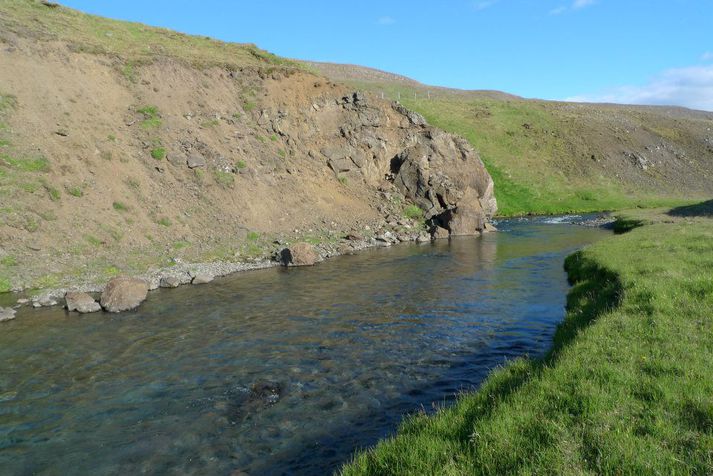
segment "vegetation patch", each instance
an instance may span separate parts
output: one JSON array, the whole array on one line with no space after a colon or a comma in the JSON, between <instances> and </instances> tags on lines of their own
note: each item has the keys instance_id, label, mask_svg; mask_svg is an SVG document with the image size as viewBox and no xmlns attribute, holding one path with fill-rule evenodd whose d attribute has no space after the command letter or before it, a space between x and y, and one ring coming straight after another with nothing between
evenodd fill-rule
<instances>
[{"instance_id":1,"label":"vegetation patch","mask_svg":"<svg viewBox=\"0 0 713 476\"><path fill-rule=\"evenodd\" d=\"M410 219L416 220L423 218L424 213L422 209L413 203L412 205L407 206L404 210L404 216Z\"/></svg>"},{"instance_id":2,"label":"vegetation patch","mask_svg":"<svg viewBox=\"0 0 713 476\"><path fill-rule=\"evenodd\" d=\"M169 218L165 217L160 219L156 222L160 225L165 227L169 227L172 226L172 222Z\"/></svg>"},{"instance_id":3,"label":"vegetation patch","mask_svg":"<svg viewBox=\"0 0 713 476\"><path fill-rule=\"evenodd\" d=\"M160 127L162 123L157 106L145 106L137 110L138 113L142 114L144 118L140 124L141 128L146 129L152 129Z\"/></svg>"},{"instance_id":4,"label":"vegetation patch","mask_svg":"<svg viewBox=\"0 0 713 476\"><path fill-rule=\"evenodd\" d=\"M112 205L115 211L125 212L129 210L128 206L122 202L116 201L115 203L114 201Z\"/></svg>"},{"instance_id":5,"label":"vegetation patch","mask_svg":"<svg viewBox=\"0 0 713 476\"><path fill-rule=\"evenodd\" d=\"M162 160L165 158L166 154L166 149L162 147L159 147L152 149L150 153L152 158L156 160Z\"/></svg>"},{"instance_id":6,"label":"vegetation patch","mask_svg":"<svg viewBox=\"0 0 713 476\"><path fill-rule=\"evenodd\" d=\"M0 161L17 170L25 172L48 172L50 169L50 164L47 158L40 156L32 158L15 158L3 153L0 157Z\"/></svg>"},{"instance_id":7,"label":"vegetation patch","mask_svg":"<svg viewBox=\"0 0 713 476\"><path fill-rule=\"evenodd\" d=\"M83 191L81 187L79 186L67 186L66 189L67 193L72 196L79 198L83 196Z\"/></svg>"},{"instance_id":8,"label":"vegetation patch","mask_svg":"<svg viewBox=\"0 0 713 476\"><path fill-rule=\"evenodd\" d=\"M236 168L240 170L244 169L247 167L247 163L242 158L235 163Z\"/></svg>"},{"instance_id":9,"label":"vegetation patch","mask_svg":"<svg viewBox=\"0 0 713 476\"><path fill-rule=\"evenodd\" d=\"M228 172L224 172L219 170L215 170L214 175L215 181L220 185L227 188L233 186L235 178L234 179L234 174Z\"/></svg>"}]
</instances>

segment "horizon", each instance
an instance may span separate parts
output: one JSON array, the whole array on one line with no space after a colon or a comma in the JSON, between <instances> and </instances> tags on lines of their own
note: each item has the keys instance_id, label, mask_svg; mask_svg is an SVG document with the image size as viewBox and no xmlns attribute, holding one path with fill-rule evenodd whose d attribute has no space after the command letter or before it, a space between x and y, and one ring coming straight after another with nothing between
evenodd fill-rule
<instances>
[{"instance_id":1,"label":"horizon","mask_svg":"<svg viewBox=\"0 0 713 476\"><path fill-rule=\"evenodd\" d=\"M216 0L196 4L163 0L140 2L133 0L118 3L83 0L62 0L61 4L91 14L153 25L230 42L250 43L283 57L321 62L358 65L402 75L427 85L468 90L496 90L528 98L564 101L675 106L713 111L713 40L706 34L708 25L713 24L713 7L708 0L683 0L649 3L638 0L623 4L609 0L549 0L543 1L461 0L429 9L427 4L397 0L385 5L369 0L357 7L318 1L307 7L283 1L273 2L269 13L259 5L233 3L226 5Z\"/></svg>"}]
</instances>

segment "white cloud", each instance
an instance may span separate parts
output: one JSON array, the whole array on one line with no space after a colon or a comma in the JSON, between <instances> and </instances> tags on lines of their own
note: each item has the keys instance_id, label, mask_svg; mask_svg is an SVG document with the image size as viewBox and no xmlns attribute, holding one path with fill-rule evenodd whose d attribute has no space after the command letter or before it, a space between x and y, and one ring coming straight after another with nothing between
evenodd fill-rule
<instances>
[{"instance_id":1,"label":"white cloud","mask_svg":"<svg viewBox=\"0 0 713 476\"><path fill-rule=\"evenodd\" d=\"M597 94L572 97L566 100L577 102L604 102L628 104L667 105L674 105L709 111L713 111L713 65L706 65L672 69L665 71L651 79L647 84L640 86L622 86Z\"/></svg>"},{"instance_id":2,"label":"white cloud","mask_svg":"<svg viewBox=\"0 0 713 476\"><path fill-rule=\"evenodd\" d=\"M596 0L574 0L572 7L574 9L579 9L587 7L592 5L596 3Z\"/></svg>"},{"instance_id":3,"label":"white cloud","mask_svg":"<svg viewBox=\"0 0 713 476\"><path fill-rule=\"evenodd\" d=\"M397 22L396 21L393 17L389 16L382 16L377 19L377 24L384 26L392 25Z\"/></svg>"},{"instance_id":4,"label":"white cloud","mask_svg":"<svg viewBox=\"0 0 713 476\"><path fill-rule=\"evenodd\" d=\"M574 0L572 4L568 6L564 5L560 6L549 11L549 15L559 15L571 10L578 10L594 5L598 0Z\"/></svg>"},{"instance_id":5,"label":"white cloud","mask_svg":"<svg viewBox=\"0 0 713 476\"><path fill-rule=\"evenodd\" d=\"M482 1L478 1L474 3L473 4L473 8L477 11L485 10L486 9L494 5L500 1L498 0L484 0Z\"/></svg>"},{"instance_id":6,"label":"white cloud","mask_svg":"<svg viewBox=\"0 0 713 476\"><path fill-rule=\"evenodd\" d=\"M702 54L701 59L703 61L713 61L713 52L709 51Z\"/></svg>"}]
</instances>

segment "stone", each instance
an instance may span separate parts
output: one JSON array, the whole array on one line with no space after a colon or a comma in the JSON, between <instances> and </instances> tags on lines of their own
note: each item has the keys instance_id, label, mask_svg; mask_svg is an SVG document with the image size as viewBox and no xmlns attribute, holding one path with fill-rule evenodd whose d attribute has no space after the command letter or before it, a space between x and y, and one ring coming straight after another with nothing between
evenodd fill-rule
<instances>
[{"instance_id":1,"label":"stone","mask_svg":"<svg viewBox=\"0 0 713 476\"><path fill-rule=\"evenodd\" d=\"M206 284L211 282L214 280L214 276L208 273L202 272L198 272L200 273L196 273L194 277L193 276L192 284L198 285L199 284Z\"/></svg>"},{"instance_id":2,"label":"stone","mask_svg":"<svg viewBox=\"0 0 713 476\"><path fill-rule=\"evenodd\" d=\"M89 294L82 292L69 292L65 294L65 300L67 311L76 311L80 313L91 313L101 311L101 306Z\"/></svg>"},{"instance_id":3,"label":"stone","mask_svg":"<svg viewBox=\"0 0 713 476\"><path fill-rule=\"evenodd\" d=\"M483 229L483 232L494 232L498 231L496 227L492 224L488 222L486 222Z\"/></svg>"},{"instance_id":4,"label":"stone","mask_svg":"<svg viewBox=\"0 0 713 476\"><path fill-rule=\"evenodd\" d=\"M47 307L51 307L57 305L58 301L51 295L46 294L36 297L38 298L33 299L32 305L34 308Z\"/></svg>"},{"instance_id":5,"label":"stone","mask_svg":"<svg viewBox=\"0 0 713 476\"><path fill-rule=\"evenodd\" d=\"M362 235L357 232L352 232L346 235L346 239L350 241L363 241L364 239L363 235Z\"/></svg>"},{"instance_id":6,"label":"stone","mask_svg":"<svg viewBox=\"0 0 713 476\"><path fill-rule=\"evenodd\" d=\"M148 293L148 285L144 280L126 277L117 277L109 281L102 294L100 304L106 311L114 313L136 309L146 298Z\"/></svg>"},{"instance_id":7,"label":"stone","mask_svg":"<svg viewBox=\"0 0 713 476\"><path fill-rule=\"evenodd\" d=\"M13 309L0 307L0 322L3 322L11 320L16 318L15 317L16 311Z\"/></svg>"},{"instance_id":8,"label":"stone","mask_svg":"<svg viewBox=\"0 0 713 476\"><path fill-rule=\"evenodd\" d=\"M426 243L431 241L431 238L425 233L420 233L416 239L417 244L418 243Z\"/></svg>"},{"instance_id":9,"label":"stone","mask_svg":"<svg viewBox=\"0 0 713 476\"><path fill-rule=\"evenodd\" d=\"M163 276L160 281L159 287L164 288L176 288L180 286L181 284L181 280L176 276Z\"/></svg>"},{"instance_id":10,"label":"stone","mask_svg":"<svg viewBox=\"0 0 713 476\"><path fill-rule=\"evenodd\" d=\"M307 243L300 242L282 250L280 254L280 260L284 266L313 266L317 261L318 255L313 246Z\"/></svg>"},{"instance_id":11,"label":"stone","mask_svg":"<svg viewBox=\"0 0 713 476\"><path fill-rule=\"evenodd\" d=\"M187 162L186 162L188 167L192 169L196 168L205 167L206 165L206 161L202 156L194 154L193 154L188 157Z\"/></svg>"},{"instance_id":12,"label":"stone","mask_svg":"<svg viewBox=\"0 0 713 476\"><path fill-rule=\"evenodd\" d=\"M448 230L444 228L440 227L436 227L434 231L432 233L432 239L436 240L437 239L445 239L449 238L450 234Z\"/></svg>"}]
</instances>

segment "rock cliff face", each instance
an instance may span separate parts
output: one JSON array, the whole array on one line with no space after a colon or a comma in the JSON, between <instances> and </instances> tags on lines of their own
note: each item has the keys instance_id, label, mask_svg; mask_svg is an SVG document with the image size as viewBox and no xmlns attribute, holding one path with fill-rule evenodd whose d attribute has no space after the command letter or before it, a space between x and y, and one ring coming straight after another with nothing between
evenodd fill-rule
<instances>
[{"instance_id":1,"label":"rock cliff face","mask_svg":"<svg viewBox=\"0 0 713 476\"><path fill-rule=\"evenodd\" d=\"M492 180L475 150L463 139L429 126L422 116L406 109L397 103L390 103L369 97L357 91L339 98L319 97L311 104L298 110L294 115L282 110L263 110L260 117L272 130L285 138L294 149L306 151L313 160L322 162L341 180L362 182L366 187L378 188L390 182L407 198L419 206L432 230L441 227L449 230L451 235L472 235L481 232L497 210Z\"/></svg>"}]
</instances>

